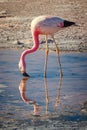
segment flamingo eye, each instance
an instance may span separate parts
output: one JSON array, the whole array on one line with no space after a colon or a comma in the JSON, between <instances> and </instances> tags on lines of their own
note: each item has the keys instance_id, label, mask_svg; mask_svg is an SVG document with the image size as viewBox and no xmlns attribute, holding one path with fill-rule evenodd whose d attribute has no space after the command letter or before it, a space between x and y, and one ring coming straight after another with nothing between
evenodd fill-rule
<instances>
[{"instance_id":1,"label":"flamingo eye","mask_svg":"<svg viewBox=\"0 0 87 130\"><path fill-rule=\"evenodd\" d=\"M63 23L61 22L56 26L61 27L63 27Z\"/></svg>"}]
</instances>

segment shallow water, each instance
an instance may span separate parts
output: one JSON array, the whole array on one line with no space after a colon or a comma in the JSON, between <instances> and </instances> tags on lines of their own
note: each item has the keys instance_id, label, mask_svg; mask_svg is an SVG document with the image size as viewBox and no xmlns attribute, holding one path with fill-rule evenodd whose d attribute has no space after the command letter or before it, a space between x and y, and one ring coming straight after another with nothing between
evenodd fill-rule
<instances>
[{"instance_id":1,"label":"shallow water","mask_svg":"<svg viewBox=\"0 0 87 130\"><path fill-rule=\"evenodd\" d=\"M65 128L70 126L72 121L77 124L75 128L82 123L84 125L80 125L84 128L86 128L87 124L87 70L87 53L74 53L70 54L70 53L61 54L61 60L63 72L63 77L61 80L59 70L56 53L52 52L49 55L47 73L47 77L48 78L44 79L44 60L45 58L44 51L37 51L36 53L29 55L26 57L27 67L27 71L30 76L31 76L29 79L25 80L20 73L18 67L18 63L21 53L21 51L11 50L0 50L0 109L1 107L0 113L1 117L0 122L1 120L1 126L0 124L1 129L34 129L38 128L35 126L41 126L41 127L45 125L44 129L54 129L51 125L55 126L55 128L59 128L60 126L60 130L64 127ZM34 104L29 104L31 100L37 102ZM67 121L71 123L67 125ZM64 124L65 120L66 122L65 127ZM76 122L80 122L81 123L76 123ZM83 105L86 104L85 106Z\"/></svg>"}]
</instances>

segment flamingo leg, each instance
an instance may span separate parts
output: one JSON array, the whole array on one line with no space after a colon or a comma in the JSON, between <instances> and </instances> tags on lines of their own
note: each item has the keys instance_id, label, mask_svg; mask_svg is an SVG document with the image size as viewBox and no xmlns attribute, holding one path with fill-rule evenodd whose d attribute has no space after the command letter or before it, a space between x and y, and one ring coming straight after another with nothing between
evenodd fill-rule
<instances>
[{"instance_id":1,"label":"flamingo leg","mask_svg":"<svg viewBox=\"0 0 87 130\"><path fill-rule=\"evenodd\" d=\"M46 34L46 55L44 68L44 76L46 79L46 73L47 67L48 55L49 51L48 40L48 36Z\"/></svg>"},{"instance_id":2,"label":"flamingo leg","mask_svg":"<svg viewBox=\"0 0 87 130\"><path fill-rule=\"evenodd\" d=\"M48 112L48 108L49 100L48 89L47 80L48 79L44 78L44 83L46 94L46 114Z\"/></svg>"},{"instance_id":3,"label":"flamingo leg","mask_svg":"<svg viewBox=\"0 0 87 130\"><path fill-rule=\"evenodd\" d=\"M64 76L63 75L62 68L60 60L59 49L55 41L55 39L53 35L52 37L56 48L56 52L58 57L58 61L60 68L60 77Z\"/></svg>"}]
</instances>

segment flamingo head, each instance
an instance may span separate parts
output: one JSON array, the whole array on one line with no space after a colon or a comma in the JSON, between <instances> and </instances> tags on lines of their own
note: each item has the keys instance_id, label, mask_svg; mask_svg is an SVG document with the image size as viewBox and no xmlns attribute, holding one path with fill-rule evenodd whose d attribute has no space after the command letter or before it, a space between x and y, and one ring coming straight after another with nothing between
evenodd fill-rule
<instances>
[{"instance_id":1,"label":"flamingo head","mask_svg":"<svg viewBox=\"0 0 87 130\"><path fill-rule=\"evenodd\" d=\"M19 69L23 75L24 71L25 73L25 67L23 63L22 64L22 60L20 60L18 65L19 67Z\"/></svg>"},{"instance_id":2,"label":"flamingo head","mask_svg":"<svg viewBox=\"0 0 87 130\"><path fill-rule=\"evenodd\" d=\"M20 60L18 65L19 69L24 77L29 77L29 76L26 72L26 66L25 62L22 62L22 60Z\"/></svg>"}]
</instances>

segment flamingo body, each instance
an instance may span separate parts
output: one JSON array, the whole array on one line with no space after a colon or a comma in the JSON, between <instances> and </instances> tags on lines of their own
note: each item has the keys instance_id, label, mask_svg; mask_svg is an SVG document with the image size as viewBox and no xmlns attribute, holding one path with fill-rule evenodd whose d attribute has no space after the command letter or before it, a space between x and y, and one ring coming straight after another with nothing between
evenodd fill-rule
<instances>
[{"instance_id":1,"label":"flamingo body","mask_svg":"<svg viewBox=\"0 0 87 130\"><path fill-rule=\"evenodd\" d=\"M31 26L31 30L32 32L37 31L38 34L48 35L52 35L57 32L60 28L64 26L64 20L60 18L55 16L56 17L50 16L41 16L37 17L32 21Z\"/></svg>"},{"instance_id":2,"label":"flamingo body","mask_svg":"<svg viewBox=\"0 0 87 130\"><path fill-rule=\"evenodd\" d=\"M48 47L47 36L50 35L53 37L54 42L56 46L56 51L58 55L58 61L61 69L61 67L59 53L59 49L56 44L54 38L54 34L60 30L61 28L70 26L76 23L68 21L67 21L56 16L39 16L35 18L31 23L31 31L33 39L33 41L34 43L32 48L24 51L21 55L19 63L19 68L21 72L23 75L24 76L28 76L27 72L26 74L26 69L25 56L28 54L35 52L39 47L40 42L39 41L39 35L45 35L46 37L46 56L48 57ZM46 63L47 65L47 60L48 58L46 58ZM45 66L45 72L46 70L46 65Z\"/></svg>"}]
</instances>

